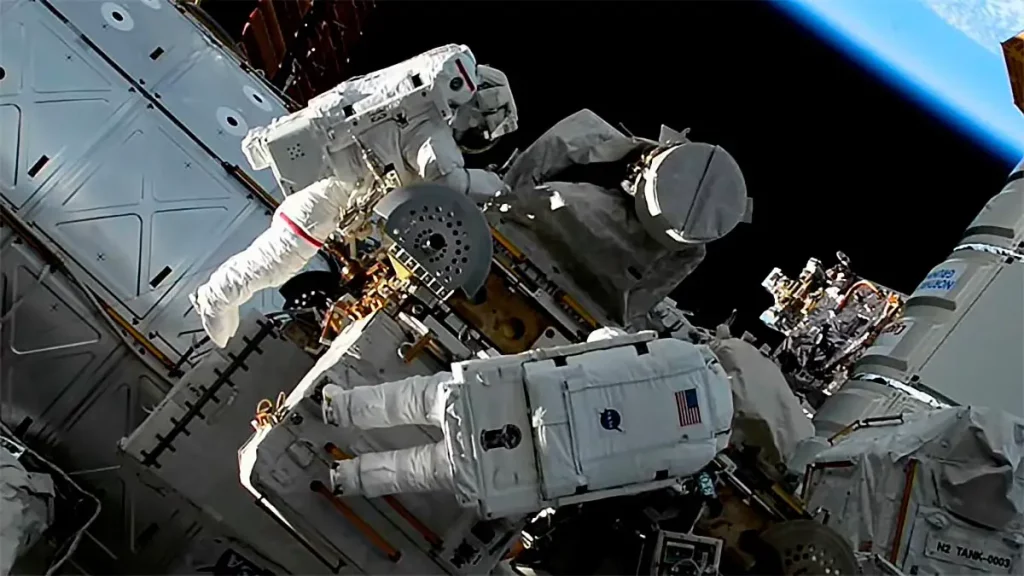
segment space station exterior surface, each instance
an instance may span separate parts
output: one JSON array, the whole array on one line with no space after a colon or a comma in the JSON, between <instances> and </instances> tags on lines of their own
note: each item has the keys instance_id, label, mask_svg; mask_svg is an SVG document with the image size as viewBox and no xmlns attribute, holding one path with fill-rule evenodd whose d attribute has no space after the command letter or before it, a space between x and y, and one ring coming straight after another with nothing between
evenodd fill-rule
<instances>
[{"instance_id":1,"label":"space station exterior surface","mask_svg":"<svg viewBox=\"0 0 1024 576\"><path fill-rule=\"evenodd\" d=\"M815 415L815 423L825 438L861 418L925 409L941 405L993 407L1024 418L1024 363L1020 361L1024 337L1024 227L1024 173L1018 165L1002 190L988 201L946 260L934 267L905 302L901 316L888 324L850 369L851 378Z\"/></svg>"},{"instance_id":2,"label":"space station exterior surface","mask_svg":"<svg viewBox=\"0 0 1024 576\"><path fill-rule=\"evenodd\" d=\"M778 300L766 320L787 334L786 350L801 368L794 377L740 338L694 328L667 295L705 257L704 246L751 218L751 205L738 163L725 151L663 126L658 141L626 136L587 109L564 119L508 163L503 177L476 171L505 188L479 211L464 187L405 181L431 178L380 160L359 138L380 123L451 119L450 98L487 81L464 70L472 53L457 44L426 53L427 67L405 63L351 82L348 88L389 80L381 93L333 91L304 111L288 110L275 91L171 0L5 0L0 3L0 297L0 416L5 450L23 466L45 470L61 495L55 506L80 506L54 556L37 573L475 574L507 571L539 510L661 493L705 499L680 532L658 527L652 573L677 573L681 562L707 575L740 546L737 530L705 523L715 538L692 534L719 489L730 520L758 530L779 553L808 570L850 566L855 551L883 555L894 568L1014 573L1021 563L1022 347L1024 340L1024 181L1020 166L969 227L957 248L909 296L851 279L846 263L829 272L813 261L796 282L774 272L765 283ZM317 181L348 173L331 164L341 158L359 164L358 222L337 222L342 238L323 238L326 266L350 288L310 281L288 298L265 290L243 307L235 335L219 346L202 345L204 329L189 300L214 269L267 230L278 205ZM844 518L831 526L831 552L813 566L791 554L795 524L822 536L812 505ZM731 460L743 441L764 449L770 465ZM338 473L350 468L361 485L372 497L346 496ZM792 390L820 393L812 427ZM810 346L828 325L836 354L822 358ZM331 400L349 401L347 426L332 425ZM801 501L790 494L786 464L804 476ZM42 523L25 513L21 536L32 539ZM516 127L485 123L491 137Z\"/></svg>"},{"instance_id":3,"label":"space station exterior surface","mask_svg":"<svg viewBox=\"0 0 1024 576\"><path fill-rule=\"evenodd\" d=\"M172 1L96 2L22 0L0 3L0 119L3 214L3 420L8 434L50 454L56 463L100 498L99 518L78 533L59 569L85 573L191 573L228 563L278 573L480 572L500 563L526 519L498 517L485 521L440 495L341 502L330 494L316 506L328 533L302 525L318 518L290 515L268 483L282 478L238 474L253 469L244 446L274 445L262 426L252 439L252 411L262 397L294 394L315 361L261 314L281 310L283 298L272 292L256 296L228 348L196 354L203 333L188 298L215 267L267 228L274 208L285 198L271 170L252 170L243 153L242 139L252 129L289 114L275 92ZM488 338L508 354L578 341L598 325L573 299L552 285L525 287L525 272L488 277L485 266L477 282L511 307L525 307L527 326L498 327L485 338L458 318L488 318L488 310L463 297L441 302L453 291L427 283L418 300L441 313L368 314L361 324L336 335L337 358L351 358L338 378L353 385L448 369L450 363L486 353ZM405 427L335 442L356 454L436 438L436 431ZM485 219L476 213L484 238L478 247L489 265L492 242ZM417 274L418 254L395 254ZM528 266L510 247L508 268ZM517 293L502 294L502 284L522 283ZM737 207L744 209L745 190L740 181ZM305 482L303 497L322 497ZM304 418L298 409L286 421L295 425ZM301 450L289 449L286 457L303 461ZM419 351L433 349L443 362Z\"/></svg>"},{"instance_id":4,"label":"space station exterior surface","mask_svg":"<svg viewBox=\"0 0 1024 576\"><path fill-rule=\"evenodd\" d=\"M176 365L203 330L186 297L213 268L266 228L273 205L283 197L271 174L249 169L240 142L251 126L263 125L288 112L273 90L171 2L156 0L107 2L4 0L0 5L0 187L3 214L0 254L4 318L0 327L0 411L8 430L48 455L101 498L102 511L61 570L100 573L192 572L197 568L174 564L187 557L212 566L229 546L243 555L246 547L205 514L119 455L118 441L130 434L166 395L190 362ZM271 292L253 299L256 310L279 310L282 298Z\"/></svg>"},{"instance_id":5,"label":"space station exterior surface","mask_svg":"<svg viewBox=\"0 0 1024 576\"><path fill-rule=\"evenodd\" d=\"M801 497L809 508L830 513L827 523L860 554L876 559L864 565L865 573L940 573L1005 574L1019 572L1024 542L1024 500L1020 488L1024 472L1024 365L1021 361L1024 337L1024 161L1013 170L1002 190L988 201L948 258L934 268L908 297L877 287L859 302L864 320L887 318L869 340L842 343L857 351L838 381L825 381L834 390L813 413L815 435L800 442L790 455L789 470L803 475ZM771 275L765 284L776 296L776 304L765 318L781 326L790 345L824 325L842 329L843 306L830 307L827 289L815 296L830 311L828 323L805 313L795 325L786 324L795 308L788 299L799 301L817 266L813 260L797 282ZM894 315L876 306L885 299L894 304ZM826 273L827 283L835 284L837 275Z\"/></svg>"}]
</instances>

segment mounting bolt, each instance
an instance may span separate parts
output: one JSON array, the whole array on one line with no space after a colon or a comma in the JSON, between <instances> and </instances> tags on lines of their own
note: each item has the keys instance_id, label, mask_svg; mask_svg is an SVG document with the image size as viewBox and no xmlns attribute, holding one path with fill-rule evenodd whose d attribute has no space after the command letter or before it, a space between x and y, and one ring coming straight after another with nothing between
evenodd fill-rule
<instances>
[{"instance_id":1,"label":"mounting bolt","mask_svg":"<svg viewBox=\"0 0 1024 576\"><path fill-rule=\"evenodd\" d=\"M303 417L298 413L292 413L290 416L290 420L292 424L298 425L302 424L303 420Z\"/></svg>"}]
</instances>

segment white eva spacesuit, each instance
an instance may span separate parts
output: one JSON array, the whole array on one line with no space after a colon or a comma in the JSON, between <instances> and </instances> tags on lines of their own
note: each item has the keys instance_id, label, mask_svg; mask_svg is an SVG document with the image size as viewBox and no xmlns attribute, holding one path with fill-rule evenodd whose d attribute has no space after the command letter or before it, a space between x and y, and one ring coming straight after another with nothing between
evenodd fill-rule
<instances>
[{"instance_id":1,"label":"white eva spacesuit","mask_svg":"<svg viewBox=\"0 0 1024 576\"><path fill-rule=\"evenodd\" d=\"M436 444L380 453L365 453L353 459L335 462L330 477L337 493L370 497L407 492L444 491L453 492L463 506L478 507L486 517L511 516L569 503L575 498L596 499L612 495L599 492L615 489L615 494L640 492L665 486L667 482L699 472L729 443L732 404L728 378L709 348L674 339L656 339L652 332L630 335L603 331L586 343L456 364L449 372L345 390L329 383L322 390L325 423L366 430L411 424L436 426L443 431L444 439Z\"/></svg>"},{"instance_id":2,"label":"white eva spacesuit","mask_svg":"<svg viewBox=\"0 0 1024 576\"><path fill-rule=\"evenodd\" d=\"M238 308L260 290L279 286L302 269L338 227L343 213L364 202L377 181L366 156L372 157L380 170L393 170L403 186L419 181L438 182L481 201L499 192L504 187L499 177L488 171L466 168L460 148L475 153L517 128L517 111L504 73L479 64L466 46L449 45L420 55L392 67L345 82L311 101L307 108L250 132L243 142L243 149L255 169L271 167L284 190L292 192L276 210L270 227L245 250L222 264L193 296L193 303L212 342L223 348L238 328Z\"/></svg>"}]
</instances>

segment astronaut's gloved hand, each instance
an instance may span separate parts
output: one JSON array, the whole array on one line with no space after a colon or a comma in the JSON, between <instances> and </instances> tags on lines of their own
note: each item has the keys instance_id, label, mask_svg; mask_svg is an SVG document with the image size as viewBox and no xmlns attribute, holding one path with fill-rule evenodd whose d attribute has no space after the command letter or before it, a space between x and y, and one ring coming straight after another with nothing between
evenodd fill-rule
<instances>
[{"instance_id":1,"label":"astronaut's gloved hand","mask_svg":"<svg viewBox=\"0 0 1024 576\"><path fill-rule=\"evenodd\" d=\"M358 473L352 473L348 466L342 466L342 461L338 460L331 463L329 476L330 474L332 493L337 496L344 496L348 493L352 493L353 483L357 483L359 479Z\"/></svg>"},{"instance_id":2,"label":"astronaut's gloved hand","mask_svg":"<svg viewBox=\"0 0 1024 576\"><path fill-rule=\"evenodd\" d=\"M352 424L347 417L343 417L347 415L347 410L341 411L341 403L337 400L344 391L341 387L333 384L328 384L321 390L321 405L323 422L328 425L339 427L347 427Z\"/></svg>"},{"instance_id":3,"label":"astronaut's gloved hand","mask_svg":"<svg viewBox=\"0 0 1024 576\"><path fill-rule=\"evenodd\" d=\"M468 169L467 172L469 179L468 194L471 199L478 204L483 204L492 200L508 192L508 188L499 176L493 172L479 169Z\"/></svg>"},{"instance_id":4,"label":"astronaut's gloved hand","mask_svg":"<svg viewBox=\"0 0 1024 576\"><path fill-rule=\"evenodd\" d=\"M625 330L617 327L603 327L593 331L588 335L587 340L588 343L604 340L609 340L620 336L624 336L628 334Z\"/></svg>"}]
</instances>

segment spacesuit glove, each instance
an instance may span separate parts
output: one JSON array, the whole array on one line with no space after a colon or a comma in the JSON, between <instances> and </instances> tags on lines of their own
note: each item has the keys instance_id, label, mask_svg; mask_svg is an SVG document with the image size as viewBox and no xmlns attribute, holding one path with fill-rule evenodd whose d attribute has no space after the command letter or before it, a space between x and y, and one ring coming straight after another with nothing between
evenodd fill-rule
<instances>
[{"instance_id":1,"label":"spacesuit glove","mask_svg":"<svg viewBox=\"0 0 1024 576\"><path fill-rule=\"evenodd\" d=\"M342 402L336 400L340 395L344 393L344 389L334 384L326 384L321 391L321 409L323 422L328 425L339 427L348 427L352 424L347 416L347 405L342 407ZM340 409L345 408L344 414Z\"/></svg>"},{"instance_id":2,"label":"spacesuit glove","mask_svg":"<svg viewBox=\"0 0 1024 576\"><path fill-rule=\"evenodd\" d=\"M468 169L467 172L469 179L468 194L471 199L478 204L483 204L490 201L500 195L507 192L507 187L498 175L490 171L477 169Z\"/></svg>"},{"instance_id":3,"label":"spacesuit glove","mask_svg":"<svg viewBox=\"0 0 1024 576\"><path fill-rule=\"evenodd\" d=\"M593 331L588 335L587 340L588 343L613 339L617 337L625 336L628 334L624 329L616 327L602 327Z\"/></svg>"},{"instance_id":4,"label":"spacesuit glove","mask_svg":"<svg viewBox=\"0 0 1024 576\"><path fill-rule=\"evenodd\" d=\"M237 331L240 321L239 309L235 306L212 306L209 294L209 289L207 285L202 285L195 294L190 295L190 299L195 310L201 321L203 328L215 345L220 348L225 348L230 339Z\"/></svg>"},{"instance_id":5,"label":"spacesuit glove","mask_svg":"<svg viewBox=\"0 0 1024 576\"><path fill-rule=\"evenodd\" d=\"M359 495L361 491L359 483L360 479L357 460L340 460L332 462L330 473L330 481L333 494L340 496L349 495Z\"/></svg>"}]
</instances>

